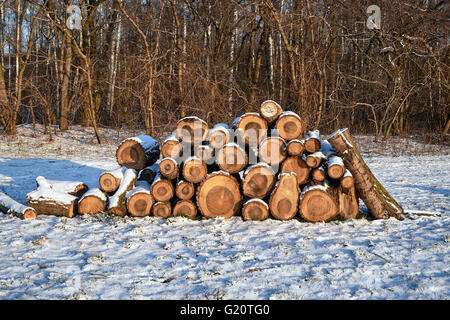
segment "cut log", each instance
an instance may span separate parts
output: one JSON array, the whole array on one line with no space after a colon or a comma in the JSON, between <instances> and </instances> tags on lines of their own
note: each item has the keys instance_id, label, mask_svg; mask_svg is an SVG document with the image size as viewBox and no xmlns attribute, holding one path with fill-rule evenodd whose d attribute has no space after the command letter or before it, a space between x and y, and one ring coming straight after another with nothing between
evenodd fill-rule
<instances>
[{"instance_id":1,"label":"cut log","mask_svg":"<svg viewBox=\"0 0 450 320\"><path fill-rule=\"evenodd\" d=\"M174 134L173 134L169 136L162 142L161 147L161 154L163 158L171 158L178 159L182 154L183 150L183 146L178 139Z\"/></svg>"},{"instance_id":2,"label":"cut log","mask_svg":"<svg viewBox=\"0 0 450 320\"><path fill-rule=\"evenodd\" d=\"M249 145L253 147L257 147L262 140L267 136L268 125L266 120L257 113L250 112L243 115L235 120L232 125L232 129L234 129L236 134L244 144Z\"/></svg>"},{"instance_id":3,"label":"cut log","mask_svg":"<svg viewBox=\"0 0 450 320\"><path fill-rule=\"evenodd\" d=\"M242 216L244 220L262 221L263 220L267 219L269 216L269 206L262 200L258 198L254 198L245 202L242 208Z\"/></svg>"},{"instance_id":4,"label":"cut log","mask_svg":"<svg viewBox=\"0 0 450 320\"><path fill-rule=\"evenodd\" d=\"M215 152L214 148L209 145L199 145L201 146L197 146L194 152L194 156L198 158L206 164L209 165L213 164L215 161Z\"/></svg>"},{"instance_id":5,"label":"cut log","mask_svg":"<svg viewBox=\"0 0 450 320\"><path fill-rule=\"evenodd\" d=\"M160 160L159 165L159 171L163 177L168 178L166 179L172 180L177 178L179 173L179 167L175 159L171 158L165 158Z\"/></svg>"},{"instance_id":6,"label":"cut log","mask_svg":"<svg viewBox=\"0 0 450 320\"><path fill-rule=\"evenodd\" d=\"M248 167L244 174L244 178L242 182L242 187L244 195L250 198L258 198L262 199L268 195L271 192L276 181L275 173L272 168L272 167L265 163L258 163L254 165L249 167Z\"/></svg>"},{"instance_id":7,"label":"cut log","mask_svg":"<svg viewBox=\"0 0 450 320\"><path fill-rule=\"evenodd\" d=\"M350 171L354 179L356 191L358 195L364 202L372 216L375 219L394 217L401 220L404 213L403 209L376 178L371 171L363 159L355 145L348 129L341 129L332 134L328 139L330 143L336 151L338 155L342 158L346 168Z\"/></svg>"},{"instance_id":8,"label":"cut log","mask_svg":"<svg viewBox=\"0 0 450 320\"><path fill-rule=\"evenodd\" d=\"M160 175L158 175L155 179L150 188L150 190L151 194L156 202L166 202L173 198L175 192L173 183L169 180L165 178Z\"/></svg>"},{"instance_id":9,"label":"cut log","mask_svg":"<svg viewBox=\"0 0 450 320\"><path fill-rule=\"evenodd\" d=\"M314 130L316 131L310 131L306 134L305 138L305 142L304 146L307 152L312 153L319 151L321 147L321 142L320 135L318 130Z\"/></svg>"},{"instance_id":10,"label":"cut log","mask_svg":"<svg viewBox=\"0 0 450 320\"><path fill-rule=\"evenodd\" d=\"M207 123L203 120L199 118L194 116L189 116L191 117L186 117L178 121L176 126L175 135L178 139L178 140L188 144L195 145L200 145L204 141L209 130Z\"/></svg>"},{"instance_id":11,"label":"cut log","mask_svg":"<svg viewBox=\"0 0 450 320\"><path fill-rule=\"evenodd\" d=\"M220 148L224 145L231 141L231 137L230 130L228 125L223 123L218 123L220 124L217 124L211 129L208 132L206 140L208 141L210 146L213 148L219 149Z\"/></svg>"},{"instance_id":12,"label":"cut log","mask_svg":"<svg viewBox=\"0 0 450 320\"><path fill-rule=\"evenodd\" d=\"M295 139L288 141L286 148L287 153L291 156L300 156L303 154L304 150L304 140Z\"/></svg>"},{"instance_id":13,"label":"cut log","mask_svg":"<svg viewBox=\"0 0 450 320\"><path fill-rule=\"evenodd\" d=\"M321 182L325 180L326 178L326 172L322 165L317 168L312 169L311 174L312 179L316 182Z\"/></svg>"},{"instance_id":14,"label":"cut log","mask_svg":"<svg viewBox=\"0 0 450 320\"><path fill-rule=\"evenodd\" d=\"M297 178L295 173L281 173L279 176L279 180L276 185L270 197L269 205L270 211L273 217L280 220L287 220L291 219L295 216L298 211L299 187L298 188Z\"/></svg>"},{"instance_id":15,"label":"cut log","mask_svg":"<svg viewBox=\"0 0 450 320\"><path fill-rule=\"evenodd\" d=\"M283 112L283 110L281 106L276 102L272 100L266 100L261 104L260 109L260 113L262 117L266 120L269 125L273 124Z\"/></svg>"},{"instance_id":16,"label":"cut log","mask_svg":"<svg viewBox=\"0 0 450 320\"><path fill-rule=\"evenodd\" d=\"M265 162L272 166L278 165L286 159L287 155L286 148L286 144L284 140L280 137L276 137L272 136L273 137L268 137L262 141L259 147L258 156L261 162Z\"/></svg>"},{"instance_id":17,"label":"cut log","mask_svg":"<svg viewBox=\"0 0 450 320\"><path fill-rule=\"evenodd\" d=\"M300 198L299 210L302 217L309 222L329 221L338 215L339 211L337 189L330 187L326 180L323 185L316 185L305 187L302 192Z\"/></svg>"},{"instance_id":18,"label":"cut log","mask_svg":"<svg viewBox=\"0 0 450 320\"><path fill-rule=\"evenodd\" d=\"M127 168L122 167L121 168L111 171L103 172L99 177L99 185L101 190L108 193L112 193L116 191L120 185L121 182L123 178L123 174L126 169Z\"/></svg>"},{"instance_id":19,"label":"cut log","mask_svg":"<svg viewBox=\"0 0 450 320\"><path fill-rule=\"evenodd\" d=\"M339 216L346 220L356 218L359 212L359 206L358 199L356 195L355 186L346 189L341 186L338 187L339 209Z\"/></svg>"},{"instance_id":20,"label":"cut log","mask_svg":"<svg viewBox=\"0 0 450 320\"><path fill-rule=\"evenodd\" d=\"M124 173L123 179L119 187L113 196L109 197L108 212L119 216L125 216L127 212L126 203L126 196L127 192L131 190L134 186L137 180L137 172L133 169L127 169Z\"/></svg>"},{"instance_id":21,"label":"cut log","mask_svg":"<svg viewBox=\"0 0 450 320\"><path fill-rule=\"evenodd\" d=\"M294 157L289 157L282 163L280 171L282 173L288 173L293 172L296 174L298 185L304 184L307 182L311 169L307 166L305 162L302 158L296 156Z\"/></svg>"},{"instance_id":22,"label":"cut log","mask_svg":"<svg viewBox=\"0 0 450 320\"><path fill-rule=\"evenodd\" d=\"M241 194L238 181L228 173L221 171L217 172L214 172L207 176L207 178L199 185L197 193L197 205L203 216L210 218L220 217L227 218L238 214L242 203L242 194Z\"/></svg>"},{"instance_id":23,"label":"cut log","mask_svg":"<svg viewBox=\"0 0 450 320\"><path fill-rule=\"evenodd\" d=\"M36 183L38 188L41 186L50 188L56 191L69 194L75 196L79 198L88 190L88 186L82 182L76 181L69 181L51 180L47 179L42 176L38 176L36 179Z\"/></svg>"},{"instance_id":24,"label":"cut log","mask_svg":"<svg viewBox=\"0 0 450 320\"><path fill-rule=\"evenodd\" d=\"M278 132L279 136L287 141L294 139L296 139L302 135L303 131L303 123L299 115L291 111L286 111L281 114L276 122L274 127Z\"/></svg>"},{"instance_id":25,"label":"cut log","mask_svg":"<svg viewBox=\"0 0 450 320\"><path fill-rule=\"evenodd\" d=\"M159 164L158 162L153 165L145 168L140 171L138 176L138 180L141 181L145 181L151 185L158 174L159 172Z\"/></svg>"},{"instance_id":26,"label":"cut log","mask_svg":"<svg viewBox=\"0 0 450 320\"><path fill-rule=\"evenodd\" d=\"M206 176L208 172L207 171L207 167L205 163L203 161L196 157L191 157L185 160L182 171L184 179L190 182L194 183L198 183L202 181Z\"/></svg>"},{"instance_id":27,"label":"cut log","mask_svg":"<svg viewBox=\"0 0 450 320\"><path fill-rule=\"evenodd\" d=\"M342 158L338 156L331 156L330 158L329 156L327 163L326 162L328 176L333 179L340 179L344 174L346 169L345 168Z\"/></svg>"},{"instance_id":28,"label":"cut log","mask_svg":"<svg viewBox=\"0 0 450 320\"><path fill-rule=\"evenodd\" d=\"M184 181L182 180L177 183L176 188L176 195L179 199L184 200L188 200L192 198L194 196L195 192L195 188L193 183L188 181Z\"/></svg>"},{"instance_id":29,"label":"cut log","mask_svg":"<svg viewBox=\"0 0 450 320\"><path fill-rule=\"evenodd\" d=\"M42 185L37 189L27 194L27 205L35 210L38 215L49 215L62 216L72 218L76 213L77 197L69 194L60 192L47 186Z\"/></svg>"},{"instance_id":30,"label":"cut log","mask_svg":"<svg viewBox=\"0 0 450 320\"><path fill-rule=\"evenodd\" d=\"M19 203L5 194L0 192L0 211L17 217L21 219L35 219L37 218L37 214L35 210L31 207L26 206Z\"/></svg>"},{"instance_id":31,"label":"cut log","mask_svg":"<svg viewBox=\"0 0 450 320\"><path fill-rule=\"evenodd\" d=\"M340 181L340 185L345 189L349 189L354 186L354 181L353 177L348 169L346 169L344 175L339 179Z\"/></svg>"},{"instance_id":32,"label":"cut log","mask_svg":"<svg viewBox=\"0 0 450 320\"><path fill-rule=\"evenodd\" d=\"M181 216L186 217L190 219L194 219L196 217L197 213L197 208L193 201L189 200L178 200L173 209L173 216Z\"/></svg>"},{"instance_id":33,"label":"cut log","mask_svg":"<svg viewBox=\"0 0 450 320\"><path fill-rule=\"evenodd\" d=\"M155 217L166 218L170 217L172 214L172 207L170 202L158 202L154 204L152 208L152 212Z\"/></svg>"},{"instance_id":34,"label":"cut log","mask_svg":"<svg viewBox=\"0 0 450 320\"><path fill-rule=\"evenodd\" d=\"M150 185L145 181L137 181L135 186L132 190L128 192L126 196L127 200L127 210L131 216L138 217L150 216L153 204L156 202L150 192Z\"/></svg>"},{"instance_id":35,"label":"cut log","mask_svg":"<svg viewBox=\"0 0 450 320\"><path fill-rule=\"evenodd\" d=\"M325 156L320 151L310 154L303 158L307 166L311 168L316 168L320 166L325 157Z\"/></svg>"},{"instance_id":36,"label":"cut log","mask_svg":"<svg viewBox=\"0 0 450 320\"><path fill-rule=\"evenodd\" d=\"M157 161L160 156L160 152L159 143L155 139L150 136L146 135L140 135L135 137L129 138L121 142L116 151L116 158L117 162L120 166L124 166L130 169L140 170L148 166L152 165Z\"/></svg>"},{"instance_id":37,"label":"cut log","mask_svg":"<svg viewBox=\"0 0 450 320\"><path fill-rule=\"evenodd\" d=\"M94 188L87 191L80 199L78 203L78 214L95 214L99 213L104 212L106 208L107 196L98 188Z\"/></svg>"},{"instance_id":38,"label":"cut log","mask_svg":"<svg viewBox=\"0 0 450 320\"><path fill-rule=\"evenodd\" d=\"M244 149L239 146L238 144L234 143L228 143L218 150L216 157L216 162L220 169L226 172L233 173L231 174L237 173L243 170L247 166L248 162L248 156Z\"/></svg>"}]
</instances>

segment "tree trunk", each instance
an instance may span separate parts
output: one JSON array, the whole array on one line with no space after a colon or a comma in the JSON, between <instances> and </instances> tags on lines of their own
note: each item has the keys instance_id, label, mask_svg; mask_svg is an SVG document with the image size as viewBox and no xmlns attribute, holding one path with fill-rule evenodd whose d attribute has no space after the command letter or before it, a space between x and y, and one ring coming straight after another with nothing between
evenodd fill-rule
<instances>
[{"instance_id":1,"label":"tree trunk","mask_svg":"<svg viewBox=\"0 0 450 320\"><path fill-rule=\"evenodd\" d=\"M403 209L387 191L375 177L372 173L360 154L354 143L350 133L348 129L342 129L337 131L330 136L328 140L338 154L343 160L346 167L351 173L355 181L356 192L366 205L373 218L378 219L382 218L386 219L392 217L399 219L403 219L402 215L404 214Z\"/></svg>"},{"instance_id":2,"label":"tree trunk","mask_svg":"<svg viewBox=\"0 0 450 320\"><path fill-rule=\"evenodd\" d=\"M220 148L227 143L230 142L231 138L230 130L228 125L223 123L218 123L220 124L217 124L211 129L208 132L206 139L209 143L210 146L216 149Z\"/></svg>"},{"instance_id":3,"label":"tree trunk","mask_svg":"<svg viewBox=\"0 0 450 320\"><path fill-rule=\"evenodd\" d=\"M319 131L310 131L306 134L305 139L305 143L304 145L307 152L312 153L319 151L321 147L321 141L319 133Z\"/></svg>"},{"instance_id":4,"label":"tree trunk","mask_svg":"<svg viewBox=\"0 0 450 320\"><path fill-rule=\"evenodd\" d=\"M287 158L286 145L285 140L280 137L268 137L261 142L259 147L258 154L260 160L269 164L269 165L276 166L283 162Z\"/></svg>"},{"instance_id":5,"label":"tree trunk","mask_svg":"<svg viewBox=\"0 0 450 320\"><path fill-rule=\"evenodd\" d=\"M178 159L181 155L183 150L183 146L175 135L170 135L162 142L161 147L161 154L163 158L171 158Z\"/></svg>"},{"instance_id":6,"label":"tree trunk","mask_svg":"<svg viewBox=\"0 0 450 320\"><path fill-rule=\"evenodd\" d=\"M292 139L294 140L290 140L287 145L286 148L287 153L291 156L301 156L303 153L305 148L304 147L304 141L296 139Z\"/></svg>"}]
</instances>

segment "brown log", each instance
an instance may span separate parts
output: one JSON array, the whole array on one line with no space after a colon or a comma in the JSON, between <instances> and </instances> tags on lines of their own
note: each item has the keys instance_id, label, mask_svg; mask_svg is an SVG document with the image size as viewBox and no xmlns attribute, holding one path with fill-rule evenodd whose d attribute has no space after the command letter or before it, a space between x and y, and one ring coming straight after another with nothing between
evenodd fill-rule
<instances>
[{"instance_id":1,"label":"brown log","mask_svg":"<svg viewBox=\"0 0 450 320\"><path fill-rule=\"evenodd\" d=\"M330 178L335 179L340 179L344 174L346 169L345 168L342 158L341 158L337 156L333 156L329 157L326 165L327 167L327 173Z\"/></svg>"},{"instance_id":2,"label":"brown log","mask_svg":"<svg viewBox=\"0 0 450 320\"><path fill-rule=\"evenodd\" d=\"M226 172L234 174L239 172L243 170L247 166L248 162L248 155L243 148L241 148L238 144L234 143L228 143L218 150L216 157L216 162L220 169Z\"/></svg>"},{"instance_id":3,"label":"brown log","mask_svg":"<svg viewBox=\"0 0 450 320\"><path fill-rule=\"evenodd\" d=\"M244 220L262 221L263 220L267 219L269 216L269 206L262 200L258 198L254 198L249 200L245 202L242 208L242 216Z\"/></svg>"},{"instance_id":4,"label":"brown log","mask_svg":"<svg viewBox=\"0 0 450 320\"><path fill-rule=\"evenodd\" d=\"M197 208L193 201L191 200L178 200L173 209L173 216L182 216L186 217L190 219L194 219L196 217L197 213Z\"/></svg>"},{"instance_id":5,"label":"brown log","mask_svg":"<svg viewBox=\"0 0 450 320\"><path fill-rule=\"evenodd\" d=\"M283 173L279 175L279 180L276 185L270 197L269 205L270 211L273 217L280 220L288 220L293 218L298 211L299 189L295 173Z\"/></svg>"},{"instance_id":6,"label":"brown log","mask_svg":"<svg viewBox=\"0 0 450 320\"><path fill-rule=\"evenodd\" d=\"M33 208L22 205L5 194L0 192L0 211L17 217L21 219L35 219L37 218L37 214L35 210Z\"/></svg>"},{"instance_id":7,"label":"brown log","mask_svg":"<svg viewBox=\"0 0 450 320\"><path fill-rule=\"evenodd\" d=\"M287 141L294 139L296 139L302 135L303 131L303 123L299 115L291 111L284 111L279 117L276 122L274 127L278 132L279 136Z\"/></svg>"},{"instance_id":8,"label":"brown log","mask_svg":"<svg viewBox=\"0 0 450 320\"><path fill-rule=\"evenodd\" d=\"M80 199L78 203L78 214L96 214L105 211L106 207L107 197L99 188L94 188L86 192Z\"/></svg>"},{"instance_id":9,"label":"brown log","mask_svg":"<svg viewBox=\"0 0 450 320\"><path fill-rule=\"evenodd\" d=\"M200 145L206 138L209 128L206 122L200 118L193 116L189 116L191 117L186 117L178 121L176 126L175 135L179 140L185 143L193 145Z\"/></svg>"},{"instance_id":10,"label":"brown log","mask_svg":"<svg viewBox=\"0 0 450 320\"><path fill-rule=\"evenodd\" d=\"M268 125L266 120L258 113L249 112L243 115L235 120L232 125L232 129L234 129L236 134L244 144L249 145L253 147L257 147L262 140L267 136Z\"/></svg>"},{"instance_id":11,"label":"brown log","mask_svg":"<svg viewBox=\"0 0 450 320\"><path fill-rule=\"evenodd\" d=\"M199 186L197 192L197 205L203 216L208 218L221 217L228 218L239 213L243 198L240 190L238 180L226 172L221 171L211 173Z\"/></svg>"},{"instance_id":12,"label":"brown log","mask_svg":"<svg viewBox=\"0 0 450 320\"><path fill-rule=\"evenodd\" d=\"M320 152L317 152L310 154L303 158L307 166L311 168L316 168L320 166L322 162L325 158L323 154Z\"/></svg>"},{"instance_id":13,"label":"brown log","mask_svg":"<svg viewBox=\"0 0 450 320\"><path fill-rule=\"evenodd\" d=\"M208 172L207 171L207 167L205 163L203 161L196 157L191 157L185 160L182 170L182 171L184 179L190 182L194 183L198 183L202 181L206 176Z\"/></svg>"},{"instance_id":14,"label":"brown log","mask_svg":"<svg viewBox=\"0 0 450 320\"><path fill-rule=\"evenodd\" d=\"M122 167L116 170L104 172L99 176L99 185L101 190L108 193L112 193L116 191L120 185L121 182L123 178L123 172L127 169Z\"/></svg>"},{"instance_id":15,"label":"brown log","mask_svg":"<svg viewBox=\"0 0 450 320\"><path fill-rule=\"evenodd\" d=\"M244 178L242 182L242 187L244 195L250 198L257 198L262 199L265 197L271 192L276 181L275 173L271 167L265 163L259 163L249 167L244 174Z\"/></svg>"},{"instance_id":16,"label":"brown log","mask_svg":"<svg viewBox=\"0 0 450 320\"><path fill-rule=\"evenodd\" d=\"M344 189L348 189L354 186L354 181L353 177L348 169L346 169L344 175L338 180L340 180L340 184Z\"/></svg>"},{"instance_id":17,"label":"brown log","mask_svg":"<svg viewBox=\"0 0 450 320\"><path fill-rule=\"evenodd\" d=\"M124 166L131 169L140 170L148 166L152 165L157 161L160 156L160 152L159 143L155 139L150 136L146 135L140 135L135 137L127 139L121 142L116 151L116 158L117 162L120 166Z\"/></svg>"},{"instance_id":18,"label":"brown log","mask_svg":"<svg viewBox=\"0 0 450 320\"><path fill-rule=\"evenodd\" d=\"M326 172L323 166L319 166L319 167L312 169L311 174L312 179L316 182L321 182L325 180L326 178Z\"/></svg>"},{"instance_id":19,"label":"brown log","mask_svg":"<svg viewBox=\"0 0 450 320\"><path fill-rule=\"evenodd\" d=\"M159 175L155 178L155 179L150 188L150 190L151 194L156 202L166 202L173 198L174 196L174 192L175 192L173 183L169 180Z\"/></svg>"},{"instance_id":20,"label":"brown log","mask_svg":"<svg viewBox=\"0 0 450 320\"><path fill-rule=\"evenodd\" d=\"M359 204L354 185L349 188L343 188L341 184L338 188L339 208L339 216L346 220L356 218L359 212Z\"/></svg>"},{"instance_id":21,"label":"brown log","mask_svg":"<svg viewBox=\"0 0 450 320\"><path fill-rule=\"evenodd\" d=\"M27 194L27 206L31 207L35 210L38 215L49 215L62 216L70 218L74 217L76 213L77 197L64 193L60 192L45 186L41 186L37 189Z\"/></svg>"},{"instance_id":22,"label":"brown log","mask_svg":"<svg viewBox=\"0 0 450 320\"><path fill-rule=\"evenodd\" d=\"M308 167L303 159L297 156L293 156L295 157L289 157L282 163L280 171L282 173L288 173L293 172L296 174L298 185L304 184L307 182L311 169Z\"/></svg>"},{"instance_id":23,"label":"brown log","mask_svg":"<svg viewBox=\"0 0 450 320\"><path fill-rule=\"evenodd\" d=\"M153 205L152 210L153 216L163 218L167 218L171 216L172 214L172 206L170 202L158 202Z\"/></svg>"},{"instance_id":24,"label":"brown log","mask_svg":"<svg viewBox=\"0 0 450 320\"><path fill-rule=\"evenodd\" d=\"M304 150L304 140L294 139L288 142L286 148L287 153L291 156L300 156L303 154Z\"/></svg>"},{"instance_id":25,"label":"brown log","mask_svg":"<svg viewBox=\"0 0 450 320\"><path fill-rule=\"evenodd\" d=\"M310 131L306 134L305 139L305 144L304 142L305 149L307 152L312 153L319 151L321 147L321 141L319 133L319 131L315 130L317 131Z\"/></svg>"},{"instance_id":26,"label":"brown log","mask_svg":"<svg viewBox=\"0 0 450 320\"><path fill-rule=\"evenodd\" d=\"M127 212L126 201L126 196L127 192L134 188L137 178L137 173L133 168L125 170L123 178L119 187L113 196L109 197L108 202L108 212L115 215L121 216L125 216Z\"/></svg>"},{"instance_id":27,"label":"brown log","mask_svg":"<svg viewBox=\"0 0 450 320\"><path fill-rule=\"evenodd\" d=\"M193 183L188 181L184 181L182 180L177 183L176 188L176 195L179 199L184 200L188 200L192 198L194 196L195 192L195 188Z\"/></svg>"},{"instance_id":28,"label":"brown log","mask_svg":"<svg viewBox=\"0 0 450 320\"><path fill-rule=\"evenodd\" d=\"M329 186L326 180L324 185L316 185L305 187L302 192L300 198L299 210L302 217L306 220L312 222L329 221L338 215L339 211L337 189Z\"/></svg>"},{"instance_id":29,"label":"brown log","mask_svg":"<svg viewBox=\"0 0 450 320\"><path fill-rule=\"evenodd\" d=\"M172 158L177 159L182 155L183 149L183 145L173 133L172 135L168 136L162 143L160 148L161 150L161 154L163 158Z\"/></svg>"},{"instance_id":30,"label":"brown log","mask_svg":"<svg viewBox=\"0 0 450 320\"><path fill-rule=\"evenodd\" d=\"M215 152L214 148L209 145L201 145L196 147L194 152L194 156L198 158L206 164L209 165L213 164L215 161Z\"/></svg>"},{"instance_id":31,"label":"brown log","mask_svg":"<svg viewBox=\"0 0 450 320\"><path fill-rule=\"evenodd\" d=\"M128 192L126 196L127 200L127 210L130 215L136 217L140 217L149 216L151 213L151 209L155 201L153 197L150 192L150 185L145 181L137 181L135 186L132 190Z\"/></svg>"},{"instance_id":32,"label":"brown log","mask_svg":"<svg viewBox=\"0 0 450 320\"><path fill-rule=\"evenodd\" d=\"M266 120L269 125L273 124L283 112L283 110L281 106L276 102L272 100L266 100L261 104L260 109L260 113L262 117Z\"/></svg>"},{"instance_id":33,"label":"brown log","mask_svg":"<svg viewBox=\"0 0 450 320\"><path fill-rule=\"evenodd\" d=\"M47 187L62 193L66 193L77 197L78 198L82 196L88 189L88 186L82 182L76 181L69 181L51 180L47 179L42 176L38 176L36 179L36 183L38 188L41 186Z\"/></svg>"},{"instance_id":34,"label":"brown log","mask_svg":"<svg viewBox=\"0 0 450 320\"><path fill-rule=\"evenodd\" d=\"M208 132L206 139L211 147L217 149L221 148L224 145L231 141L231 135L230 130L227 124L222 123L218 123L220 124L217 124L211 129Z\"/></svg>"},{"instance_id":35,"label":"brown log","mask_svg":"<svg viewBox=\"0 0 450 320\"><path fill-rule=\"evenodd\" d=\"M164 158L160 160L159 165L159 171L163 177L167 179L172 180L177 178L179 173L179 167L175 159L171 158Z\"/></svg>"},{"instance_id":36,"label":"brown log","mask_svg":"<svg viewBox=\"0 0 450 320\"><path fill-rule=\"evenodd\" d=\"M286 144L284 140L280 137L268 137L262 141L259 147L258 155L261 162L265 162L272 166L281 164L286 158L287 156L286 148Z\"/></svg>"},{"instance_id":37,"label":"brown log","mask_svg":"<svg viewBox=\"0 0 450 320\"><path fill-rule=\"evenodd\" d=\"M341 129L332 134L328 139L330 143L336 151L339 156L343 159L345 166L351 173L354 179L356 191L358 195L363 201L374 219L394 217L401 220L404 213L403 209L376 178L367 165L360 154L354 142L348 129Z\"/></svg>"}]
</instances>

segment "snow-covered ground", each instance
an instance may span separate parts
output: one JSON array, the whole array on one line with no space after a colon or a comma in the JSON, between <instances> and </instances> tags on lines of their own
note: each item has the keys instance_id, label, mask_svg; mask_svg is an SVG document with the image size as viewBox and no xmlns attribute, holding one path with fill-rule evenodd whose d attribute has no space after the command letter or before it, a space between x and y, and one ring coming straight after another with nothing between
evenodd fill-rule
<instances>
[{"instance_id":1,"label":"snow-covered ground","mask_svg":"<svg viewBox=\"0 0 450 320\"><path fill-rule=\"evenodd\" d=\"M36 220L23 220L0 213L0 299L303 299L448 299L450 294L450 267L449 250L450 228L450 159L448 146L423 144L413 139L404 138L390 144L372 143L372 136L361 136L356 139L372 171L398 201L409 213L403 222L393 219L372 221L362 218L344 222L306 223L295 219L283 222L271 219L260 222L246 222L239 217L195 221L184 218L121 218L102 214L71 218L41 216ZM0 191L23 203L27 193L35 189L35 178L40 175L50 179L82 180L90 187L98 186L98 176L103 170L117 168L114 156L117 142L134 133L103 130L110 144L96 146L91 130L77 127L64 134L58 132L53 143L47 143L41 127L20 126L18 138L0 137Z\"/></svg>"}]
</instances>

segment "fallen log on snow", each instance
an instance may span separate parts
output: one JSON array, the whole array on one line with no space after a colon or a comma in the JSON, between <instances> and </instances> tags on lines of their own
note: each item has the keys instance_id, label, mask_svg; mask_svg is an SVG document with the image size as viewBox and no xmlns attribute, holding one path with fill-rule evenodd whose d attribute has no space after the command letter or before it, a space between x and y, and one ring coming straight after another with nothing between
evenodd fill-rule
<instances>
[{"instance_id":1,"label":"fallen log on snow","mask_svg":"<svg viewBox=\"0 0 450 320\"><path fill-rule=\"evenodd\" d=\"M77 197L66 193L60 192L47 186L44 184L39 187L35 190L27 194L27 205L35 210L37 214L61 216L72 218L76 213Z\"/></svg>"},{"instance_id":2,"label":"fallen log on snow","mask_svg":"<svg viewBox=\"0 0 450 320\"><path fill-rule=\"evenodd\" d=\"M17 217L21 219L36 219L37 215L36 211L32 208L21 204L11 198L7 195L3 193L0 192L0 211Z\"/></svg>"},{"instance_id":3,"label":"fallen log on snow","mask_svg":"<svg viewBox=\"0 0 450 320\"><path fill-rule=\"evenodd\" d=\"M98 188L94 188L87 191L80 199L78 203L78 214L94 214L104 212L106 208L107 196Z\"/></svg>"},{"instance_id":4,"label":"fallen log on snow","mask_svg":"<svg viewBox=\"0 0 450 320\"><path fill-rule=\"evenodd\" d=\"M150 185L145 181L137 181L135 187L126 194L126 200L127 210L130 215L136 217L142 217L150 215L152 207L155 202L153 197L150 192Z\"/></svg>"},{"instance_id":5,"label":"fallen log on snow","mask_svg":"<svg viewBox=\"0 0 450 320\"><path fill-rule=\"evenodd\" d=\"M152 165L158 160L160 156L160 152L159 143L155 139L150 136L146 135L140 135L135 137L129 138L121 142L116 151L116 158L117 162L120 166L124 166L130 169L140 170L148 166Z\"/></svg>"},{"instance_id":6,"label":"fallen log on snow","mask_svg":"<svg viewBox=\"0 0 450 320\"><path fill-rule=\"evenodd\" d=\"M76 181L71 181L49 180L42 176L38 176L36 179L36 183L38 188L42 186L43 187L47 187L62 193L66 193L75 196L79 198L88 190L88 186L82 182Z\"/></svg>"}]
</instances>

